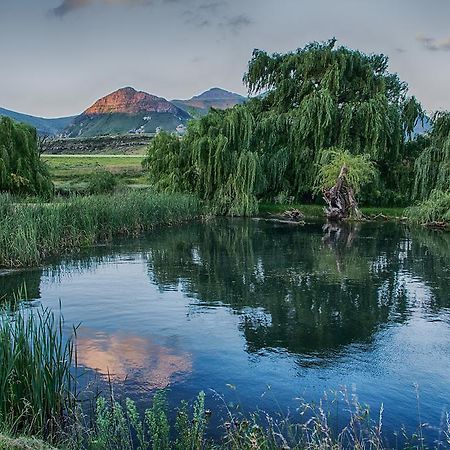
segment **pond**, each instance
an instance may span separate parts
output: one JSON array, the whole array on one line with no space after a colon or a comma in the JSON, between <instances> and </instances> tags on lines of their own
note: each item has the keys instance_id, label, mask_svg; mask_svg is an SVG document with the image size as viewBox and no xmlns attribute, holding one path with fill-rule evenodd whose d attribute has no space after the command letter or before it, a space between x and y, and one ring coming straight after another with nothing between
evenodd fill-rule
<instances>
[{"instance_id":1,"label":"pond","mask_svg":"<svg viewBox=\"0 0 450 450\"><path fill-rule=\"evenodd\" d=\"M80 323L78 334L78 357L80 366L104 381L110 376L118 396L130 396L142 407L148 406L153 390L167 387L170 405L177 405L181 399L191 400L203 389L207 395L207 403L217 421L231 407L247 413L260 409L274 415L289 413L297 421L301 401L315 402L339 390L369 405L376 416L383 404L384 428L391 436L403 426L410 432L415 431L420 421L428 423L425 432L429 441L438 438L450 400L450 235L389 223L371 223L328 228L318 222L301 226L262 220L218 219L158 230L138 240L119 241L110 246L97 247L74 257L39 269L10 273L0 277L0 296L16 290L25 283L29 298L56 311L61 307L67 326Z\"/></svg>"}]
</instances>

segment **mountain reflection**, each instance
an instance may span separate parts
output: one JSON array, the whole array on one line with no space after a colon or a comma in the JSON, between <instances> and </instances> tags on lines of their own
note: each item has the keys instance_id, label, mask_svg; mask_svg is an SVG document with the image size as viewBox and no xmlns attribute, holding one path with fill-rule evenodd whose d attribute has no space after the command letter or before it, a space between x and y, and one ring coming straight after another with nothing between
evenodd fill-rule
<instances>
[{"instance_id":1,"label":"mountain reflection","mask_svg":"<svg viewBox=\"0 0 450 450\"><path fill-rule=\"evenodd\" d=\"M139 381L143 388L148 390L165 388L178 379L192 371L192 362L190 354L178 354L175 349L160 345L147 338L118 334L112 334L96 333L85 328L81 328L78 333L77 345L78 349L78 362L80 366L94 370L102 376L106 377L115 382L122 382L128 379L134 379Z\"/></svg>"}]
</instances>

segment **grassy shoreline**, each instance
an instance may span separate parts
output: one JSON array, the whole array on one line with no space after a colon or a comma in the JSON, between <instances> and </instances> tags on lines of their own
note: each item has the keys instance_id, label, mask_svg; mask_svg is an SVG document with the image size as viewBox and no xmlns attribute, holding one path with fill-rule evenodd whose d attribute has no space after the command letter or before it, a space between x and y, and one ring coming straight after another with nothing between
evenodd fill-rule
<instances>
[{"instance_id":1,"label":"grassy shoreline","mask_svg":"<svg viewBox=\"0 0 450 450\"><path fill-rule=\"evenodd\" d=\"M142 192L130 191L113 195L103 195L83 197L77 197L51 203L16 203L13 198L7 195L0 195L0 268L18 268L38 265L47 258L67 253L102 242L108 241L117 236L136 236L157 226L174 224L197 218L202 214L200 203L193 197L185 195L172 195L158 194L147 190Z\"/></svg>"},{"instance_id":2,"label":"grassy shoreline","mask_svg":"<svg viewBox=\"0 0 450 450\"><path fill-rule=\"evenodd\" d=\"M100 243L109 241L116 236L137 236L157 226L164 226L196 219L208 212L208 206L204 207L195 197L181 194L161 194L147 188L139 190L133 189L111 194L71 197L67 199L58 199L50 203L26 201L18 201L10 196L0 194L0 269L9 269L29 267L39 265L48 258L66 254ZM315 204L284 204L260 203L257 216L267 216L280 214L289 209L295 208L300 210L307 219L324 220L323 206ZM415 224L414 217L406 217L413 208L371 207L361 207L363 214L370 220L400 220Z\"/></svg>"},{"instance_id":3,"label":"grassy shoreline","mask_svg":"<svg viewBox=\"0 0 450 450\"><path fill-rule=\"evenodd\" d=\"M259 207L259 214L279 214L287 210L294 208L299 210L308 218L324 218L324 205L314 204L285 204L265 203L261 203ZM398 207L375 207L365 206L360 208L363 214L369 218L378 216L382 218L392 219L405 218L406 208Z\"/></svg>"}]
</instances>

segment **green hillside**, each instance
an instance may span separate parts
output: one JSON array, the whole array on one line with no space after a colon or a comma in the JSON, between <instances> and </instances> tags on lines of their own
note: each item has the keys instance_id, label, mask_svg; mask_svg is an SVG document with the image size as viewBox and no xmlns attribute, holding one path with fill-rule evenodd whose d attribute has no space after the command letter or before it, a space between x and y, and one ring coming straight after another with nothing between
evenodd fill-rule
<instances>
[{"instance_id":1,"label":"green hillside","mask_svg":"<svg viewBox=\"0 0 450 450\"><path fill-rule=\"evenodd\" d=\"M158 127L167 131L174 131L178 125L186 122L188 118L187 114L181 117L177 117L170 113L141 113L136 115L120 113L114 113L110 114L101 114L93 116L80 115L66 130L68 137L91 137L105 135L112 135L125 134L135 130L144 133L155 133Z\"/></svg>"},{"instance_id":2,"label":"green hillside","mask_svg":"<svg viewBox=\"0 0 450 450\"><path fill-rule=\"evenodd\" d=\"M44 135L55 135L59 134L72 123L75 117L68 117L48 119L46 118L37 117L17 112L2 108L0 108L0 116L5 116L10 118L18 122L24 123L32 126L36 128L39 134Z\"/></svg>"}]
</instances>

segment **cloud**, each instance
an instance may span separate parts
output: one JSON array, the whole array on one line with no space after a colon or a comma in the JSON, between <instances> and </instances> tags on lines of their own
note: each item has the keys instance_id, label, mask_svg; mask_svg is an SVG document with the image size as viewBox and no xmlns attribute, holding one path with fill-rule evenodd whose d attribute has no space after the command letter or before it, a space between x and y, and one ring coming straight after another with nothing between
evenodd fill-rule
<instances>
[{"instance_id":1,"label":"cloud","mask_svg":"<svg viewBox=\"0 0 450 450\"><path fill-rule=\"evenodd\" d=\"M92 0L64 0L62 4L56 8L52 9L53 14L57 16L61 17L74 10L87 6L91 3L92 3Z\"/></svg>"},{"instance_id":2,"label":"cloud","mask_svg":"<svg viewBox=\"0 0 450 450\"><path fill-rule=\"evenodd\" d=\"M252 24L252 20L248 16L244 14L240 14L240 15L233 16L229 18L222 24L229 28L236 32Z\"/></svg>"},{"instance_id":3,"label":"cloud","mask_svg":"<svg viewBox=\"0 0 450 450\"><path fill-rule=\"evenodd\" d=\"M429 36L423 35L419 35L418 34L417 39L427 50L434 51L450 51L450 37L448 38L439 40Z\"/></svg>"},{"instance_id":4,"label":"cloud","mask_svg":"<svg viewBox=\"0 0 450 450\"><path fill-rule=\"evenodd\" d=\"M150 4L152 0L63 0L61 4L57 7L52 9L51 12L58 17L62 17L71 12L75 10L89 6L95 3L112 4L144 5ZM176 1L174 0L165 0L168 1Z\"/></svg>"}]
</instances>

